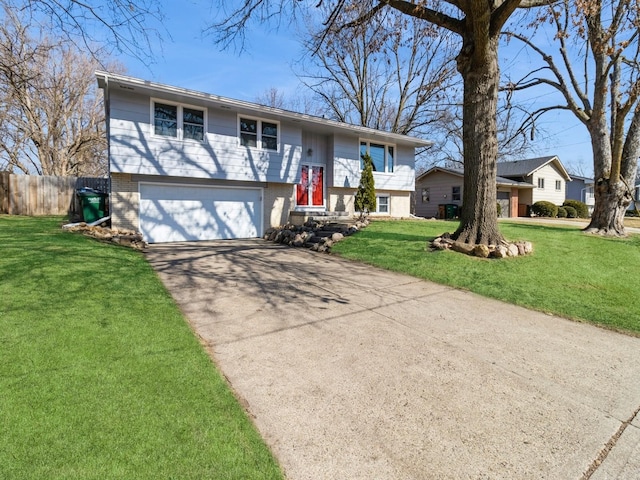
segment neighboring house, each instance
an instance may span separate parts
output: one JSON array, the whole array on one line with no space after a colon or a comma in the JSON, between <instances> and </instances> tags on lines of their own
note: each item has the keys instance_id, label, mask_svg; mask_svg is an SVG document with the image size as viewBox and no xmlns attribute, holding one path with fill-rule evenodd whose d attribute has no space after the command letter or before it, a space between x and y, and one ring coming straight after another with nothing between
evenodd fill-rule
<instances>
[{"instance_id":1,"label":"neighboring house","mask_svg":"<svg viewBox=\"0 0 640 480\"><path fill-rule=\"evenodd\" d=\"M508 217L527 216L531 205L537 201L546 200L560 206L565 201L566 184L571 178L557 156L551 156L525 160L498 163L497 192L497 201L501 206L501 216ZM422 217L440 217L442 212L441 205L453 204L461 206L463 196L463 170L434 167L416 178L416 196L415 215Z\"/></svg>"},{"instance_id":2,"label":"neighboring house","mask_svg":"<svg viewBox=\"0 0 640 480\"><path fill-rule=\"evenodd\" d=\"M433 167L416 179L416 194L415 215L422 217L432 217L441 218L444 205L455 205L459 208L462 204L463 180L463 169L452 169L440 167ZM518 217L518 200L521 191L530 190L534 187L530 184L501 177L497 177L497 201L501 206L501 217Z\"/></svg>"},{"instance_id":3,"label":"neighboring house","mask_svg":"<svg viewBox=\"0 0 640 480\"><path fill-rule=\"evenodd\" d=\"M594 184L594 179L580 176L572 175L571 177L571 181L567 182L566 199L578 200L586 204L589 210L589 214L591 214L595 205Z\"/></svg>"},{"instance_id":4,"label":"neighboring house","mask_svg":"<svg viewBox=\"0 0 640 480\"><path fill-rule=\"evenodd\" d=\"M378 210L374 214L402 217L410 215L410 198L414 187L415 149L432 144L424 140L352 125L214 95L103 72L96 72L99 87L104 89L111 177L110 210L113 227L139 229L148 243L160 242L260 237L267 228L280 226L292 220L303 221L306 215L333 212L354 213L354 197L361 175L361 154L367 150L373 159Z\"/></svg>"},{"instance_id":5,"label":"neighboring house","mask_svg":"<svg viewBox=\"0 0 640 480\"><path fill-rule=\"evenodd\" d=\"M634 188L634 193L633 197L634 201L632 201L628 207L628 210L636 210L636 208L640 210L640 181L637 182Z\"/></svg>"}]
</instances>

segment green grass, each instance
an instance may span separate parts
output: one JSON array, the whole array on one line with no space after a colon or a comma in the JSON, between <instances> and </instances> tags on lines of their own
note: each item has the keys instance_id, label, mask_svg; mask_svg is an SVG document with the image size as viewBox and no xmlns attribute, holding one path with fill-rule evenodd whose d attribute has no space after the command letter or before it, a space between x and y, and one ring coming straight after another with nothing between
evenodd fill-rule
<instances>
[{"instance_id":1,"label":"green grass","mask_svg":"<svg viewBox=\"0 0 640 480\"><path fill-rule=\"evenodd\" d=\"M141 253L60 230L63 218L0 217L0 478L16 479L282 479L278 465L144 257Z\"/></svg>"},{"instance_id":2,"label":"green grass","mask_svg":"<svg viewBox=\"0 0 640 480\"><path fill-rule=\"evenodd\" d=\"M610 239L583 234L578 227L546 226L501 222L501 232L510 240L528 240L534 244L534 253L529 256L498 260L476 258L449 251L427 251L427 243L446 231L453 232L458 223L441 221L374 221L370 226L333 247L332 251L344 257L361 261L387 269L478 293L485 296L573 319L577 319L638 335L640 331L640 235L633 235L626 239Z\"/></svg>"}]
</instances>

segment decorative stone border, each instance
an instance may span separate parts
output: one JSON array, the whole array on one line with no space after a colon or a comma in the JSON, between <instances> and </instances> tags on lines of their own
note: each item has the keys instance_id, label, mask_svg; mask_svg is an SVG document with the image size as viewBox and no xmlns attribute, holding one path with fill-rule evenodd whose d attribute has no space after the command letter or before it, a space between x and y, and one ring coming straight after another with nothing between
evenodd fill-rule
<instances>
[{"instance_id":1,"label":"decorative stone border","mask_svg":"<svg viewBox=\"0 0 640 480\"><path fill-rule=\"evenodd\" d=\"M269 228L262 237L266 240L294 247L305 248L320 252L330 252L331 247L345 237L353 234L369 225L369 221L366 219L346 223L338 222L327 222L315 220L309 220L302 225L296 225L290 224L277 228Z\"/></svg>"},{"instance_id":2,"label":"decorative stone border","mask_svg":"<svg viewBox=\"0 0 640 480\"><path fill-rule=\"evenodd\" d=\"M501 258L522 256L533 253L533 245L528 241L514 243L504 242L498 245L484 245L480 244L476 245L458 242L450 238L449 234L443 234L442 236L435 239L427 245L432 250L451 250L473 256L484 258Z\"/></svg>"},{"instance_id":3,"label":"decorative stone border","mask_svg":"<svg viewBox=\"0 0 640 480\"><path fill-rule=\"evenodd\" d=\"M82 223L64 225L63 229L70 232L79 232L97 239L103 241L114 243L139 250L143 250L147 245L143 238L141 233L129 230L119 229L113 229L108 227L94 226L81 222Z\"/></svg>"}]
</instances>

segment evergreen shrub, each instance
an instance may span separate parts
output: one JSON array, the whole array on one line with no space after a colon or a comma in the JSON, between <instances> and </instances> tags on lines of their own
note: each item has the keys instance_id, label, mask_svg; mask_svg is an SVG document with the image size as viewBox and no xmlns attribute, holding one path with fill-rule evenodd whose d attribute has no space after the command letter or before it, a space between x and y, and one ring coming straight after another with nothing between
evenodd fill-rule
<instances>
[{"instance_id":1,"label":"evergreen shrub","mask_svg":"<svg viewBox=\"0 0 640 480\"><path fill-rule=\"evenodd\" d=\"M554 204L550 202L546 201L538 201L533 204L531 208L532 213L536 215L542 217L549 217L553 218L557 216L558 211L558 207Z\"/></svg>"},{"instance_id":2,"label":"evergreen shrub","mask_svg":"<svg viewBox=\"0 0 640 480\"><path fill-rule=\"evenodd\" d=\"M563 206L568 206L573 207L576 211L577 215L578 216L574 218L589 218L589 211L587 205L583 202L576 200L569 199L564 201Z\"/></svg>"},{"instance_id":3,"label":"evergreen shrub","mask_svg":"<svg viewBox=\"0 0 640 480\"><path fill-rule=\"evenodd\" d=\"M558 209L557 217L560 218L566 218L567 216L567 211L564 206L559 206Z\"/></svg>"},{"instance_id":4,"label":"evergreen shrub","mask_svg":"<svg viewBox=\"0 0 640 480\"><path fill-rule=\"evenodd\" d=\"M566 211L568 219L569 218L578 218L578 214L576 209L573 207L568 205L564 206L564 207Z\"/></svg>"}]
</instances>

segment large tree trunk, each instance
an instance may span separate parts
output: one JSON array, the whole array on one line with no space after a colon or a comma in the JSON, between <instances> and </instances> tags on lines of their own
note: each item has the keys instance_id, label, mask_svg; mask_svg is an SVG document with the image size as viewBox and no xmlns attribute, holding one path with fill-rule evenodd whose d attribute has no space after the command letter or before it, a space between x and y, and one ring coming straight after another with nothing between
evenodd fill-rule
<instances>
[{"instance_id":1,"label":"large tree trunk","mask_svg":"<svg viewBox=\"0 0 640 480\"><path fill-rule=\"evenodd\" d=\"M491 39L485 49L484 61L479 61L473 53L475 47L471 38L464 38L461 54L457 57L458 67L464 81L463 121L464 170L463 193L463 202L460 225L452 237L461 242L475 244L495 245L504 240L498 229L496 190L497 162L497 124L496 120L499 78L498 59L498 39Z\"/></svg>"},{"instance_id":2,"label":"large tree trunk","mask_svg":"<svg viewBox=\"0 0 640 480\"><path fill-rule=\"evenodd\" d=\"M590 223L585 230L586 232L614 236L626 236L624 224L625 213L632 199L627 187L622 181L613 182L606 178L601 178L596 181L595 190L595 204Z\"/></svg>"},{"instance_id":3,"label":"large tree trunk","mask_svg":"<svg viewBox=\"0 0 640 480\"><path fill-rule=\"evenodd\" d=\"M593 116L588 126L590 131L594 161L595 184L594 188L595 200L594 210L589 225L583 230L589 233L611 236L626 236L624 221L625 214L628 207L633 200L633 192L629 190L634 184L638 154L640 147L640 116L637 112L633 118L625 139L624 144L621 148L618 144L623 143L622 135L615 136L612 142L603 114ZM613 155L612 143L618 146L618 159Z\"/></svg>"}]
</instances>

